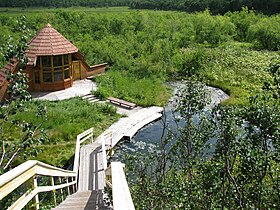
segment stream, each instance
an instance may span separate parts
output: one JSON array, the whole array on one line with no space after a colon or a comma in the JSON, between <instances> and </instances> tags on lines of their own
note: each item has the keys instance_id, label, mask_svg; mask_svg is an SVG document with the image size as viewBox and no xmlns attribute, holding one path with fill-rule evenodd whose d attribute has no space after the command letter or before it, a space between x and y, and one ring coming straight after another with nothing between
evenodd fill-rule
<instances>
[{"instance_id":1,"label":"stream","mask_svg":"<svg viewBox=\"0 0 280 210\"><path fill-rule=\"evenodd\" d=\"M160 142L162 134L163 128L163 121L164 120L160 119L144 127L129 141L122 141L117 148L112 158L113 161L122 161L123 163L124 154L130 153L141 152L153 152L155 148ZM207 109L209 109L215 105L230 97L221 90L217 88L207 86L210 95L211 101L208 106L207 104ZM173 115L172 110L172 97L170 101L165 107L166 121L168 124L168 128L176 132L176 126ZM178 83L171 85L174 89L174 96L177 90Z\"/></svg>"}]
</instances>

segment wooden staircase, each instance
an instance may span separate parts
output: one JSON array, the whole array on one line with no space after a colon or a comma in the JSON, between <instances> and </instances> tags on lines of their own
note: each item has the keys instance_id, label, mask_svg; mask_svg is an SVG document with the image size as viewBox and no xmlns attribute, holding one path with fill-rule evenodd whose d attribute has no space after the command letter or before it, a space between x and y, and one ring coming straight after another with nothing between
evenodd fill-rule
<instances>
[{"instance_id":1,"label":"wooden staircase","mask_svg":"<svg viewBox=\"0 0 280 210\"><path fill-rule=\"evenodd\" d=\"M103 209L101 210L113 209L107 205L104 199L105 175L103 159L102 146L100 143L93 142L93 143L83 146L80 150L80 158L78 182L78 192L75 193L69 196L59 205L52 210L82 210L93 209Z\"/></svg>"},{"instance_id":2,"label":"wooden staircase","mask_svg":"<svg viewBox=\"0 0 280 210\"><path fill-rule=\"evenodd\" d=\"M93 210L97 209L104 210L111 210L112 208L104 202L103 194L103 190L94 190L92 191L79 191L69 196L58 206L54 208L51 209L54 210Z\"/></svg>"},{"instance_id":3,"label":"wooden staircase","mask_svg":"<svg viewBox=\"0 0 280 210\"><path fill-rule=\"evenodd\" d=\"M82 99L86 100L91 103L95 103L99 101L99 99L94 96L94 95L90 93L91 94L89 94L82 96Z\"/></svg>"}]
</instances>

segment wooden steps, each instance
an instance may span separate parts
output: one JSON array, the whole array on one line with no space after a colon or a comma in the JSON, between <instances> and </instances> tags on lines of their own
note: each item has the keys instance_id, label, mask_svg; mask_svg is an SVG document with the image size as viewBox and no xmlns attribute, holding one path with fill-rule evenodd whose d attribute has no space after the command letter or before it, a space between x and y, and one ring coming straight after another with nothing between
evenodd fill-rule
<instances>
[{"instance_id":1,"label":"wooden steps","mask_svg":"<svg viewBox=\"0 0 280 210\"><path fill-rule=\"evenodd\" d=\"M99 100L99 99L94 96L94 95L90 93L91 94L88 94L81 97L85 100L86 100L91 103L95 103L101 100Z\"/></svg>"},{"instance_id":2,"label":"wooden steps","mask_svg":"<svg viewBox=\"0 0 280 210\"><path fill-rule=\"evenodd\" d=\"M107 205L104 201L104 195L102 190L95 190L93 191L80 191L73 194L67 197L61 204L54 208L51 209L54 210L89 210L98 209L107 210L112 209L111 207Z\"/></svg>"},{"instance_id":3,"label":"wooden steps","mask_svg":"<svg viewBox=\"0 0 280 210\"><path fill-rule=\"evenodd\" d=\"M85 146L81 148L80 153L79 178L78 176L78 191L99 190L103 190L105 185L105 175L103 163L103 157L101 144L95 142L93 143Z\"/></svg>"}]
</instances>

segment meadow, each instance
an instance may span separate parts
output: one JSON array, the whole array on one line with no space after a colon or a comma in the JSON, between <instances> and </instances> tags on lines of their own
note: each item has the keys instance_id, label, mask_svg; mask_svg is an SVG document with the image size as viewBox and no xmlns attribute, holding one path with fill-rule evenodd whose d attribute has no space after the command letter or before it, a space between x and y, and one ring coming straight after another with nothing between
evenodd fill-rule
<instances>
[{"instance_id":1,"label":"meadow","mask_svg":"<svg viewBox=\"0 0 280 210\"><path fill-rule=\"evenodd\" d=\"M268 71L269 67L280 60L279 50L280 44L280 15L269 16L254 13L245 8L239 12L229 12L224 15L213 15L207 10L203 12L189 14L184 12L166 11L131 10L126 7L108 8L92 8L72 7L64 9L28 8L0 8L0 66L4 65L6 61L5 57L8 47L16 47L21 35L17 23L21 15L26 15L26 24L29 31L29 40L48 23L50 24L78 47L89 64L108 63L107 73L94 79L100 87L95 94L102 99L111 96L134 102L143 106L158 105L162 106L167 103L172 91L167 85L170 81L183 80L195 75L199 79L210 85L221 88L232 97L223 104L240 105L248 105L248 97L253 93L261 90L264 82L270 82L272 78ZM42 147L43 151L38 154L38 159L60 166L65 165L73 153L75 137L78 133L92 126L96 128L97 135L119 117L113 113L109 118L103 107L92 107L78 99L55 103L51 102L40 102L48 108L48 119L43 125L51 140ZM19 119L33 119L28 115L19 114ZM32 110L40 101L27 106L27 109ZM79 104L83 104L84 110L75 110ZM64 113L59 116L55 113Z\"/></svg>"},{"instance_id":2,"label":"meadow","mask_svg":"<svg viewBox=\"0 0 280 210\"><path fill-rule=\"evenodd\" d=\"M103 97L111 95L135 102L145 106L152 105L161 105L167 102L170 91L165 86L165 82L187 78L192 74L196 74L207 84L219 87L231 95L230 100L224 103L245 105L250 91L258 91L265 80L271 79L266 70L272 62L279 60L280 34L280 15L275 15L270 17L255 13L245 8L240 12L229 12L224 15L213 15L208 11L190 14L182 12L164 11L131 10L125 7L109 8L76 8L52 9L37 8L29 9L1 8L0 25L2 29L0 38L1 48L0 56L1 66L6 62L3 55L8 42L16 43L20 35L17 31L16 16L26 15L27 23L31 37L48 23L49 23L77 46L90 64L108 62L108 71L115 71L95 80L99 83L100 88L97 94ZM138 91L138 86L131 86L135 90L129 91L123 89L123 83L132 79L130 78L150 80L150 85L146 82L145 89L154 89L153 85L155 80L158 88L162 92L153 96L147 91Z\"/></svg>"}]
</instances>

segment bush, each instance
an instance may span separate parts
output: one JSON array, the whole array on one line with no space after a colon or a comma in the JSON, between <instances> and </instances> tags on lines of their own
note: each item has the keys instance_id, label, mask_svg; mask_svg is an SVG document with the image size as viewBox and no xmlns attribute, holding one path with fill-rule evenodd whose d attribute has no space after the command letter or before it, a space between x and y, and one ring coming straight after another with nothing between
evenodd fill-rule
<instances>
[{"instance_id":1,"label":"bush","mask_svg":"<svg viewBox=\"0 0 280 210\"><path fill-rule=\"evenodd\" d=\"M198 43L207 43L214 46L220 44L218 43L224 42L230 40L235 33L235 27L233 23L231 23L229 18L228 17L218 16L211 16L210 12L207 9L205 12L196 14L193 20L196 33L196 37L195 38Z\"/></svg>"},{"instance_id":2,"label":"bush","mask_svg":"<svg viewBox=\"0 0 280 210\"><path fill-rule=\"evenodd\" d=\"M261 19L259 22L249 27L248 36L248 40L254 42L255 46L258 48L276 51L280 49L280 15L276 15L276 16L269 17Z\"/></svg>"},{"instance_id":3,"label":"bush","mask_svg":"<svg viewBox=\"0 0 280 210\"><path fill-rule=\"evenodd\" d=\"M202 62L203 64L204 57L206 57L204 48L199 48L191 49L187 49L182 50L177 54L172 59L179 75L183 77L187 76L189 77L193 75L199 75L200 71L202 67Z\"/></svg>"},{"instance_id":4,"label":"bush","mask_svg":"<svg viewBox=\"0 0 280 210\"><path fill-rule=\"evenodd\" d=\"M250 10L248 10L248 7L244 7L243 6L242 11L233 13L229 12L225 15L229 17L230 17L231 21L235 24L236 28L236 34L235 39L238 41L245 41L247 37L249 26L256 23L260 18L260 17L256 15L254 11Z\"/></svg>"}]
</instances>

